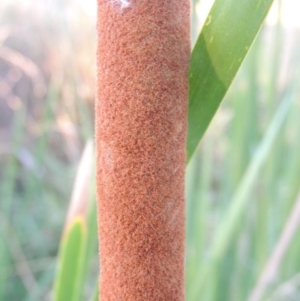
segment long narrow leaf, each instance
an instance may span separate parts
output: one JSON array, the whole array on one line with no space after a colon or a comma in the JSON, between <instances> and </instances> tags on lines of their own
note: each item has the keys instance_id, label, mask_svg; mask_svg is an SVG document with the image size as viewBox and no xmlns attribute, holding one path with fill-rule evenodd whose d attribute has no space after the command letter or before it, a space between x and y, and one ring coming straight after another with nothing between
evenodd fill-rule
<instances>
[{"instance_id":1,"label":"long narrow leaf","mask_svg":"<svg viewBox=\"0 0 300 301\"><path fill-rule=\"evenodd\" d=\"M58 259L58 270L55 280L54 301L80 301L84 285L87 267L88 262L91 254L88 248L91 238L89 234L90 226L89 228L88 209L90 202L89 191L92 173L93 159L93 146L91 142L88 142L83 153L79 166L75 182L64 231L60 246L60 251Z\"/></svg>"},{"instance_id":2,"label":"long narrow leaf","mask_svg":"<svg viewBox=\"0 0 300 301\"><path fill-rule=\"evenodd\" d=\"M231 203L222 221L219 226L214 238L210 253L202 269L197 271L197 273L191 286L188 291L188 300L199 300L200 295L204 285L217 266L224 253L227 249L237 228L238 228L247 204L248 197L259 176L261 169L273 146L278 133L283 125L290 107L290 96L282 102L273 119L263 140L257 150L240 183L237 190L234 195Z\"/></svg>"},{"instance_id":3,"label":"long narrow leaf","mask_svg":"<svg viewBox=\"0 0 300 301\"><path fill-rule=\"evenodd\" d=\"M77 218L72 221L69 228L66 232L62 240L59 259L59 265L58 272L56 278L54 293L54 301L79 301L82 287L81 281L83 266L83 261L85 256L86 240L87 236L86 225L85 221L81 218Z\"/></svg>"},{"instance_id":4,"label":"long narrow leaf","mask_svg":"<svg viewBox=\"0 0 300 301\"><path fill-rule=\"evenodd\" d=\"M274 0L216 0L208 16L205 24L193 50L191 58L189 74L189 111L188 120L189 126L187 144L187 160L190 159L226 93L258 32L265 17L273 1Z\"/></svg>"}]
</instances>

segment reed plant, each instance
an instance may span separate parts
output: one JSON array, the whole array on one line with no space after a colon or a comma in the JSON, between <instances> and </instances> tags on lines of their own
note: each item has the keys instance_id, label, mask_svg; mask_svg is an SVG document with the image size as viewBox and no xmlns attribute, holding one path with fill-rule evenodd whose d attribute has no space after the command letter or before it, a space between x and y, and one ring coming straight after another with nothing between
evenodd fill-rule
<instances>
[{"instance_id":1,"label":"reed plant","mask_svg":"<svg viewBox=\"0 0 300 301\"><path fill-rule=\"evenodd\" d=\"M299 233L298 229L299 213L300 136L298 131L300 118L298 79L299 75L299 32L294 30L293 38L281 22L279 5L277 24L274 28L264 24L256 38L258 31L272 1L246 1L242 2L217 0L205 19L199 19L198 13L204 1L193 1L193 19L192 30L195 45L192 54L189 74L190 86L190 104L188 146L188 163L186 173L186 301L224 301L295 300L299 299ZM81 157L89 162L93 155L90 145L90 155L81 156L87 141L93 136L93 80L95 64L94 22L90 22L91 15L83 11L80 3L73 6L78 22L69 14L67 5L54 1L46 8L42 5L37 7L45 18L34 19L32 7L21 7L0 3L0 32L1 108L0 112L1 140L0 228L1 232L0 259L0 300L94 300L98 300L98 259L95 197L93 177L93 163L84 163L87 173L76 167ZM32 41L32 31L41 36L34 48L26 49L24 40ZM85 191L75 207L71 197L72 185L76 191ZM37 94L30 94L34 87ZM201 26L201 35L196 39ZM54 43L60 49L53 49Z\"/></svg>"}]
</instances>

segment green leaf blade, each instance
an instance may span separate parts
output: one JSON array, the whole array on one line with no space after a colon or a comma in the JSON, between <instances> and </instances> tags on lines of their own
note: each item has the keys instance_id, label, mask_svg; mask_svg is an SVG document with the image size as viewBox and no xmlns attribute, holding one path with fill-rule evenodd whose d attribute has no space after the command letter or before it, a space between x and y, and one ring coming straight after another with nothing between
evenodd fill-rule
<instances>
[{"instance_id":1,"label":"green leaf blade","mask_svg":"<svg viewBox=\"0 0 300 301\"><path fill-rule=\"evenodd\" d=\"M59 266L57 274L55 280L54 296L53 300L56 301L79 301L81 293L82 285L83 285L82 280L83 264L85 256L85 250L87 235L86 226L85 221L81 218L75 218L70 225L62 239L59 260Z\"/></svg>"},{"instance_id":2,"label":"green leaf blade","mask_svg":"<svg viewBox=\"0 0 300 301\"><path fill-rule=\"evenodd\" d=\"M226 93L256 36L271 5L274 0L245 0L243 1L231 0L224 1L220 0L216 0L208 16L205 24L194 48L191 57L189 73L189 104L188 123L187 154L187 161L189 161Z\"/></svg>"},{"instance_id":3,"label":"green leaf blade","mask_svg":"<svg viewBox=\"0 0 300 301\"><path fill-rule=\"evenodd\" d=\"M239 227L241 219L247 210L246 210L250 194L253 189L254 185L259 178L261 170L273 147L279 132L282 128L290 110L291 102L291 98L289 94L281 104L277 110L267 131L264 138L258 147L235 192L232 198L232 200L221 221L214 236L209 255L206 259L202 270L198 269L193 281L188 290L188 296L187 300L200 300L199 298L203 291L204 286L208 284L215 271L221 259L232 241L234 234Z\"/></svg>"}]
</instances>

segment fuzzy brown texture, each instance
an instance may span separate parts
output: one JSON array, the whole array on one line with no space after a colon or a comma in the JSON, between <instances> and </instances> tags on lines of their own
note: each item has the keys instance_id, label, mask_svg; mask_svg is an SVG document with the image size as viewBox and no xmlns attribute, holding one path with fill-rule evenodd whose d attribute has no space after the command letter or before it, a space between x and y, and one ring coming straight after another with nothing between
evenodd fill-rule
<instances>
[{"instance_id":1,"label":"fuzzy brown texture","mask_svg":"<svg viewBox=\"0 0 300 301\"><path fill-rule=\"evenodd\" d=\"M185 218L184 183L186 148L188 88L188 66L190 54L190 35L189 0L98 0L98 43L97 58L98 62L96 116L97 186L100 242L100 289L101 301L184 301L184 260Z\"/></svg>"}]
</instances>

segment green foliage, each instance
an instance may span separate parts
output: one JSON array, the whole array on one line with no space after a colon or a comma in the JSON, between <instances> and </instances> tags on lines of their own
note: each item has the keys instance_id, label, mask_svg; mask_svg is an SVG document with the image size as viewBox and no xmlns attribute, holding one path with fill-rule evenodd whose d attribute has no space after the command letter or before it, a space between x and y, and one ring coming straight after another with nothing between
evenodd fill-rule
<instances>
[{"instance_id":1,"label":"green foliage","mask_svg":"<svg viewBox=\"0 0 300 301\"><path fill-rule=\"evenodd\" d=\"M290 240L283 239L291 221L290 216L295 210L300 184L300 132L294 129L300 129L299 82L299 43L293 47L284 39L285 31L279 21L274 31L266 26L249 50L272 0L252 1L216 0L192 54L190 70L190 96L187 176L186 181L187 215L186 262L186 301L255 301L249 298L260 288L260 300L277 301L298 300L300 235L294 231ZM85 70L82 66L95 66L85 60L94 57L93 32L81 23L71 24L64 16L65 5L58 1L51 1L51 9L45 9L45 20L53 15L52 21L44 24L31 24L46 45L58 45L47 58L56 61L58 51L61 56L47 83L45 99L27 95L29 88L19 96L19 107L15 104L9 140L1 140L4 159L0 159L0 194L3 200L0 205L0 239L6 242L0 245L0 300L38 301L43 300L71 300L76 295L78 300L98 300L98 263L95 195L90 195L91 204L82 219L72 219L60 241L60 237L76 167L83 145L93 134L91 113L93 94L89 105L88 89L93 81L94 72ZM26 16L26 23L11 7L6 15L0 4L0 18L7 28L21 22L20 28L25 28L34 15ZM267 275L270 264L276 267L275 276L261 289L261 275ZM201 1L193 0L193 37L197 31L195 24L198 18L195 8ZM279 262L271 262L277 249L283 250ZM0 30L0 40L7 35L12 39L6 31ZM197 151L196 147L214 118ZM241 68L230 89L228 89L241 64ZM86 20L80 18L82 11L77 6L78 20ZM42 64L37 60L34 65L48 65L47 61ZM288 76L283 73L285 69L290 70ZM42 46L34 45L35 52ZM0 126L5 118L0 115ZM38 53L38 59L47 54ZM225 94L224 102L216 112ZM44 85L39 81L37 88ZM85 34L78 34L82 28ZM36 80L43 77L40 73Z\"/></svg>"},{"instance_id":2,"label":"green foliage","mask_svg":"<svg viewBox=\"0 0 300 301\"><path fill-rule=\"evenodd\" d=\"M259 30L264 19L273 1L274 0L250 0L246 1L228 0L216 0L207 18L199 37L193 50L190 63L189 78L189 104L187 150L187 160L191 160L190 159L213 117L232 82L250 47Z\"/></svg>"},{"instance_id":3,"label":"green foliage","mask_svg":"<svg viewBox=\"0 0 300 301\"><path fill-rule=\"evenodd\" d=\"M240 223L247 211L247 202L262 169L263 165L270 154L276 138L281 130L290 108L290 96L278 109L267 131L263 140L257 149L239 184L234 193L231 201L222 217L214 236L207 258L203 264L203 268L197 270L191 281L191 284L187 292L188 300L199 300L200 296L205 284L212 282L211 278L214 278L217 272L217 268L220 261L225 255L227 250L240 226Z\"/></svg>"},{"instance_id":4,"label":"green foliage","mask_svg":"<svg viewBox=\"0 0 300 301\"><path fill-rule=\"evenodd\" d=\"M86 248L87 235L86 222L81 218L75 218L68 226L61 241L60 252L58 263L58 269L55 280L54 301L63 301L67 300L74 301L80 301L82 296L83 281L82 277L83 271L83 266Z\"/></svg>"}]
</instances>

